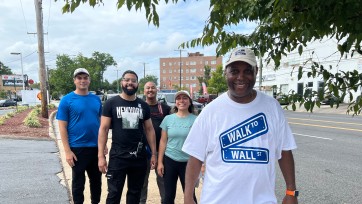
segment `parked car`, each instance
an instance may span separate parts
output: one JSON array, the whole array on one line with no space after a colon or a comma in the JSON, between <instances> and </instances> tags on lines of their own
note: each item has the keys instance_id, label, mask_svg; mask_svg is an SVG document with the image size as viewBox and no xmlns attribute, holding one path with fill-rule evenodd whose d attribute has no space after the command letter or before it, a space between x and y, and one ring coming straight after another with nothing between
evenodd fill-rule
<instances>
[{"instance_id":1,"label":"parked car","mask_svg":"<svg viewBox=\"0 0 362 204\"><path fill-rule=\"evenodd\" d=\"M175 94L177 93L158 93L157 95L158 101L165 103L171 107L172 110L175 105ZM198 102L194 101L193 102L194 108L195 110L195 114L199 114L202 110L204 106L204 105Z\"/></svg>"},{"instance_id":2,"label":"parked car","mask_svg":"<svg viewBox=\"0 0 362 204\"><path fill-rule=\"evenodd\" d=\"M145 101L146 101L146 96L143 94L137 94L137 97Z\"/></svg>"},{"instance_id":3,"label":"parked car","mask_svg":"<svg viewBox=\"0 0 362 204\"><path fill-rule=\"evenodd\" d=\"M284 95L279 95L275 97L277 98L276 99L280 104L281 105L289 105L289 101L288 101L286 96Z\"/></svg>"},{"instance_id":4,"label":"parked car","mask_svg":"<svg viewBox=\"0 0 362 204\"><path fill-rule=\"evenodd\" d=\"M335 96L331 94L329 95L327 95L321 102L321 104L327 105L341 103L343 102L342 99Z\"/></svg>"},{"instance_id":5,"label":"parked car","mask_svg":"<svg viewBox=\"0 0 362 204\"><path fill-rule=\"evenodd\" d=\"M0 100L0 107L3 107L16 106L17 102L13 99L6 99L4 100Z\"/></svg>"},{"instance_id":6,"label":"parked car","mask_svg":"<svg viewBox=\"0 0 362 204\"><path fill-rule=\"evenodd\" d=\"M216 98L217 98L217 95L213 94L209 94L207 95L203 95L198 98L197 101L198 102L202 104L207 104L209 103Z\"/></svg>"},{"instance_id":7,"label":"parked car","mask_svg":"<svg viewBox=\"0 0 362 204\"><path fill-rule=\"evenodd\" d=\"M115 93L111 94L107 94L103 95L102 99L102 103L103 103L107 100L115 96L120 95L118 93Z\"/></svg>"},{"instance_id":8,"label":"parked car","mask_svg":"<svg viewBox=\"0 0 362 204\"><path fill-rule=\"evenodd\" d=\"M197 100L197 102L204 104L207 103L208 100L209 99L203 96L200 96Z\"/></svg>"},{"instance_id":9,"label":"parked car","mask_svg":"<svg viewBox=\"0 0 362 204\"><path fill-rule=\"evenodd\" d=\"M99 97L101 101L102 101L105 95L103 92L99 91L88 91L93 94L94 94Z\"/></svg>"}]
</instances>

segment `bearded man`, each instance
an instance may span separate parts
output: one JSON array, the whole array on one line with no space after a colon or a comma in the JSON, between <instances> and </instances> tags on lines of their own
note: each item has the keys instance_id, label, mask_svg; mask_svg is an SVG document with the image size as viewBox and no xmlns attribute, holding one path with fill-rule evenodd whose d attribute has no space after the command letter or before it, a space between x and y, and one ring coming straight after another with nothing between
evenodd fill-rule
<instances>
[{"instance_id":1,"label":"bearded man","mask_svg":"<svg viewBox=\"0 0 362 204\"><path fill-rule=\"evenodd\" d=\"M132 204L139 203L141 191L147 170L147 155L145 147L146 139L152 152L150 163L151 169L154 169L156 160L156 146L155 133L150 116L150 109L146 102L136 96L138 88L138 76L134 71L128 70L123 73L121 82L122 92L119 96L113 97L105 102L103 109L99 131L99 135L98 144L100 145L98 151L98 166L100 171L106 174L108 185L108 193L106 203L120 203L122 193L125 181L127 176L127 189L126 204ZM112 143L109 158L109 165L107 165L104 148L107 142L109 128L112 127Z\"/></svg>"}]
</instances>

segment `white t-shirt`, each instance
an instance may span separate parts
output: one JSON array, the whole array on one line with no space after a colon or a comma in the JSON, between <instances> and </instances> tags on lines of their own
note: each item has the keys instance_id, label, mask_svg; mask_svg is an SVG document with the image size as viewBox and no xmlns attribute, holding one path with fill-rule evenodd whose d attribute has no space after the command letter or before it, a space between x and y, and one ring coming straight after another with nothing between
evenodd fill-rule
<instances>
[{"instance_id":1,"label":"white t-shirt","mask_svg":"<svg viewBox=\"0 0 362 204\"><path fill-rule=\"evenodd\" d=\"M206 169L200 203L209 204L226 204L277 203L275 192L275 164L281 157L282 150L291 150L296 148L295 141L290 128L284 116L283 110L275 99L262 93L257 90L257 96L253 101L247 104L243 104L237 103L231 100L226 93L220 96L204 108L200 115L196 119L184 144L182 150L192 156L206 163Z\"/></svg>"}]
</instances>

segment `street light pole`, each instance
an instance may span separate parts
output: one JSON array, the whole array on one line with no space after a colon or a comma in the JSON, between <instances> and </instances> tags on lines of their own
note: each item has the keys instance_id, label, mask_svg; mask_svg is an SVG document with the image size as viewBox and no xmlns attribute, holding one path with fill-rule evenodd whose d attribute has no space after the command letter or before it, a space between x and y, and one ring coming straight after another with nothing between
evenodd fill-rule
<instances>
[{"instance_id":1,"label":"street light pole","mask_svg":"<svg viewBox=\"0 0 362 204\"><path fill-rule=\"evenodd\" d=\"M144 73L144 79L145 77L145 69L146 69L145 65L149 63L144 62L142 63L143 65L144 71L143 69Z\"/></svg>"},{"instance_id":2,"label":"street light pole","mask_svg":"<svg viewBox=\"0 0 362 204\"><path fill-rule=\"evenodd\" d=\"M9 54L16 55L20 55L21 67L22 82L23 91L24 89L25 91L25 86L24 77L23 68L22 53L20 52L13 52Z\"/></svg>"}]
</instances>

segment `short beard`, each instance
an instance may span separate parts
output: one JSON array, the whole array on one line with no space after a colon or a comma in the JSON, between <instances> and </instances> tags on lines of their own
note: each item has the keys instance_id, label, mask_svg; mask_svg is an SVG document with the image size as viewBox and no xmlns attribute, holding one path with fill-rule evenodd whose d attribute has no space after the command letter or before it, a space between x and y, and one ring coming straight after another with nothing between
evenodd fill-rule
<instances>
[{"instance_id":1,"label":"short beard","mask_svg":"<svg viewBox=\"0 0 362 204\"><path fill-rule=\"evenodd\" d=\"M138 86L136 87L132 87L135 89L131 90L128 90L127 87L123 86L122 87L123 92L127 94L129 96L131 96L135 94L138 90Z\"/></svg>"}]
</instances>

